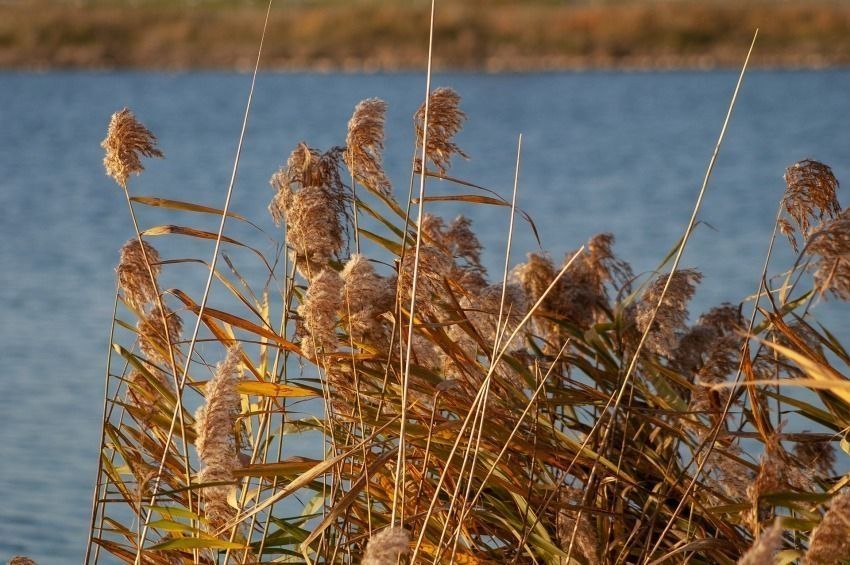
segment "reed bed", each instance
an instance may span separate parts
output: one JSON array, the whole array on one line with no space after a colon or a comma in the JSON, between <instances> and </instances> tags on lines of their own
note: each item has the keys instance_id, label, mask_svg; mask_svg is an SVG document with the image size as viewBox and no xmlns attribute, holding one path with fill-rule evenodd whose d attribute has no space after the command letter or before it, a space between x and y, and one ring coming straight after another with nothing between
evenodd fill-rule
<instances>
[{"instance_id":1,"label":"reed bed","mask_svg":"<svg viewBox=\"0 0 850 565\"><path fill-rule=\"evenodd\" d=\"M450 175L452 162L467 155L454 139L466 121L458 92L437 87L412 117L417 137L409 186L397 189L383 170L385 102L370 98L357 106L338 146L321 150L301 141L271 179L270 215L280 228L270 253L189 225L140 227L136 208L169 207L179 219L211 214L250 227L249 219L215 208L140 194L142 157L162 157L153 135L126 109L115 114L104 142L106 169L124 192L136 233L118 254L116 306L107 376L102 439L87 559L136 563L731 563L839 563L850 558L847 481L845 433L850 423L850 354L816 318L818 308L842 308L850 295L850 218L837 199L838 181L828 166L808 159L789 166L773 235L766 234L765 270L752 296L696 314L687 309L702 274L677 262L690 230L652 273L636 274L616 252L614 235L601 232L561 259L536 251L516 265L509 247L514 230L535 228L516 205L520 166L513 195L500 195ZM442 218L430 212L435 199L502 208L506 213L504 271L488 274L471 220ZM217 301L158 283L164 271L180 267L211 272ZM227 249L227 264L215 269L204 259L169 256L169 239L219 240ZM770 256L785 234L798 253L794 264L775 268ZM814 432L786 433L788 415L809 423ZM427 182L456 188L450 196L428 197ZM249 281L239 264L267 274Z\"/></svg>"}]
</instances>

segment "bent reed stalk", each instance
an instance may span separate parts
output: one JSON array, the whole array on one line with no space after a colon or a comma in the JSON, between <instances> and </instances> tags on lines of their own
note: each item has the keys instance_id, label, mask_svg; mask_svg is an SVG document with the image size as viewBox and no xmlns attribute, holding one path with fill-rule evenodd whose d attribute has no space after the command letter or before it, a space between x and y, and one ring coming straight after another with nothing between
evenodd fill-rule
<instances>
[{"instance_id":1,"label":"bent reed stalk","mask_svg":"<svg viewBox=\"0 0 850 565\"><path fill-rule=\"evenodd\" d=\"M789 168L775 226L797 247L798 259L784 271L764 274L757 296L711 309L692 322L687 309L703 276L694 268L678 268L684 240L651 273L637 276L614 251L614 236L598 234L560 261L541 251L514 265L510 261L519 179L519 148L512 196L480 198L474 183L447 176L452 158L468 156L454 141L464 119L456 91L431 88L413 120L420 155L412 165L420 183L419 198L398 203L383 165L385 102L370 98L357 106L338 146L322 150L300 142L273 178L270 215L285 231L268 254L236 239L177 224L144 228L121 252L102 441L89 545L91 555L129 563L501 563L756 563L781 555L785 562L835 563L848 558L847 486L835 468L846 468L846 455L833 449L850 427L850 355L836 336L816 322L821 307L846 308L850 267L850 223L837 198L839 183L828 166L807 159ZM511 212L506 227L505 269L493 283L481 261L482 247L467 217L448 221L422 209L426 175L457 189L448 199L471 206L495 206ZM227 271L209 268L218 282L215 308L205 307L207 294L157 287L163 271L197 264L168 258L168 242L173 237L213 239L228 248ZM123 183L155 149L132 137L107 167ZM153 202L186 218L211 213L208 206L136 197L137 208ZM770 400L780 401L818 431L793 433ZM276 266L281 252L287 260L257 285L243 274L259 264ZM198 327L188 348L179 339L182 318ZM185 419L178 449L171 437L179 414ZM233 214L234 225L254 230L247 219ZM804 397L787 392L798 385L812 391ZM752 319L741 314L753 300ZM415 219L404 211L419 205Z\"/></svg>"}]
</instances>

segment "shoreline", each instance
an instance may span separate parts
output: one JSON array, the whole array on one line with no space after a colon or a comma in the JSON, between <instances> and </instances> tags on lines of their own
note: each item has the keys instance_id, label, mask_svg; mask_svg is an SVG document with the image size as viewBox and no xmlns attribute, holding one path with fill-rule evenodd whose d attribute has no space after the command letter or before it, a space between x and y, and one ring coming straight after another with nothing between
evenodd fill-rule
<instances>
[{"instance_id":1,"label":"shoreline","mask_svg":"<svg viewBox=\"0 0 850 565\"><path fill-rule=\"evenodd\" d=\"M739 69L756 27L760 32L750 67L770 69L817 69L850 67L850 3L761 1L733 3L725 0L705 4L689 1L656 3L640 0L614 4L553 5L530 0L524 5L471 0L443 7L436 19L434 65L435 70L494 73L583 71L590 70L639 71ZM115 1L81 6L46 0L0 2L0 70L154 70L173 73L194 70L240 71L253 68L265 10L257 5L229 4L206 6L183 4L136 4L121 7ZM375 6L355 1L349 4L284 6L272 10L261 69L279 72L417 72L425 69L427 46L427 12L419 5L405 6L392 2Z\"/></svg>"}]
</instances>

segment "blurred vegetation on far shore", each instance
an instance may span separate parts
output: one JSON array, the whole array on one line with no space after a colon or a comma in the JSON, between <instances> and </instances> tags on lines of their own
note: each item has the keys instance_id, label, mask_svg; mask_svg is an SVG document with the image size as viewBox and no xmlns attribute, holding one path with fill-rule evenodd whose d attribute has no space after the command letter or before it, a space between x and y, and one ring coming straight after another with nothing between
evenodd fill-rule
<instances>
[{"instance_id":1,"label":"blurred vegetation on far shore","mask_svg":"<svg viewBox=\"0 0 850 565\"><path fill-rule=\"evenodd\" d=\"M600 68L703 68L737 66L757 26L761 34L754 64L763 67L807 67L850 65L850 2L804 1L767 1L625 0L614 2L559 2L552 0L465 0L440 3L436 25L434 62L438 68L501 71ZM253 64L266 6L265 1L205 0L188 1L144 0L61 1L57 0L0 0L0 69L92 68L185 69L243 69ZM287 1L275 1L262 63L265 68L284 70L399 70L423 68L426 59L429 2L419 0Z\"/></svg>"}]
</instances>

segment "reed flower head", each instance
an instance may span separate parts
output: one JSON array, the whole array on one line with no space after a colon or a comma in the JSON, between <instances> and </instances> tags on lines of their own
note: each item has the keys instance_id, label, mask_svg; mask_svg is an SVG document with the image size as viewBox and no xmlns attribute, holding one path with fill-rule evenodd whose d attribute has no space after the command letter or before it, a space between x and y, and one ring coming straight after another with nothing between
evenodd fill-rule
<instances>
[{"instance_id":1,"label":"reed flower head","mask_svg":"<svg viewBox=\"0 0 850 565\"><path fill-rule=\"evenodd\" d=\"M37 562L28 557L17 555L19 556L14 556L9 560L8 565L37 565Z\"/></svg>"},{"instance_id":2,"label":"reed flower head","mask_svg":"<svg viewBox=\"0 0 850 565\"><path fill-rule=\"evenodd\" d=\"M825 223L812 232L805 252L814 259L813 263L815 288L822 294L828 293L842 300L850 300L850 210L845 210L834 219Z\"/></svg>"},{"instance_id":3,"label":"reed flower head","mask_svg":"<svg viewBox=\"0 0 850 565\"><path fill-rule=\"evenodd\" d=\"M562 508L558 510L556 522L557 536L562 550L567 552L572 542L572 555L579 556L589 563L599 563L599 544L598 537L591 520L586 511L582 512L576 524L577 510ZM581 491L573 488L565 488L566 494L562 496L564 504L577 505L581 503L582 497Z\"/></svg>"},{"instance_id":4,"label":"reed flower head","mask_svg":"<svg viewBox=\"0 0 850 565\"><path fill-rule=\"evenodd\" d=\"M164 304L161 310L158 304L154 304L146 314L141 318L137 324L140 342L140 349L148 360L163 365L170 366L171 360L169 344L173 347L179 340L182 330L182 320L179 315L172 311ZM162 324L165 319L165 326Z\"/></svg>"},{"instance_id":5,"label":"reed flower head","mask_svg":"<svg viewBox=\"0 0 850 565\"><path fill-rule=\"evenodd\" d=\"M138 121L129 109L125 108L112 115L108 129L107 136L101 144L106 152L103 163L108 175L115 179L121 187L126 187L126 182L131 174L139 174L144 168L141 162L140 156L149 157L163 157L162 153L156 146L156 137L143 125Z\"/></svg>"},{"instance_id":6,"label":"reed flower head","mask_svg":"<svg viewBox=\"0 0 850 565\"><path fill-rule=\"evenodd\" d=\"M362 561L362 565L395 565L400 557L408 554L410 541L408 532L402 528L396 527L388 527L372 535L367 545L365 553Z\"/></svg>"},{"instance_id":7,"label":"reed flower head","mask_svg":"<svg viewBox=\"0 0 850 565\"><path fill-rule=\"evenodd\" d=\"M383 100L376 98L369 98L358 103L348 124L348 131L346 139L346 147L343 158L353 176L373 190L386 196L391 194L391 184L383 168L381 152L384 146L384 129L387 104Z\"/></svg>"},{"instance_id":8,"label":"reed flower head","mask_svg":"<svg viewBox=\"0 0 850 565\"><path fill-rule=\"evenodd\" d=\"M346 264L341 274L344 283L343 290L344 303L342 310L344 314L343 326L355 342L361 343L380 340L386 334L378 316L392 309L394 297L393 290L389 285L387 280L376 273L370 261L360 254L354 254Z\"/></svg>"},{"instance_id":9,"label":"reed flower head","mask_svg":"<svg viewBox=\"0 0 850 565\"><path fill-rule=\"evenodd\" d=\"M343 308L343 281L339 274L331 268L323 269L309 284L303 303L298 309L306 335L302 336L301 346L305 356L311 359L317 359L320 353L336 352L338 346L336 333L337 315Z\"/></svg>"},{"instance_id":10,"label":"reed flower head","mask_svg":"<svg viewBox=\"0 0 850 565\"><path fill-rule=\"evenodd\" d=\"M239 465L238 448L236 437L236 422L241 409L240 397L237 388L241 375L241 348L234 346L228 350L226 358L218 366L212 379L208 381L204 389L205 403L195 413L195 427L197 438L195 443L202 466L198 479L203 483L235 480L234 471ZM209 486L203 489L205 513L212 529L217 529L227 522L235 515L235 511L229 504L227 500L233 486Z\"/></svg>"},{"instance_id":11,"label":"reed flower head","mask_svg":"<svg viewBox=\"0 0 850 565\"><path fill-rule=\"evenodd\" d=\"M772 563L774 554L779 550L782 544L782 540L783 530L781 526L781 522L778 517L771 526L764 530L752 546L741 558L737 563L740 565L761 565Z\"/></svg>"},{"instance_id":12,"label":"reed flower head","mask_svg":"<svg viewBox=\"0 0 850 565\"><path fill-rule=\"evenodd\" d=\"M823 517L820 523L813 531L810 538L809 548L804 559L804 565L823 565L841 563L850 557L850 489L846 489L832 498L829 509Z\"/></svg>"},{"instance_id":13,"label":"reed flower head","mask_svg":"<svg viewBox=\"0 0 850 565\"><path fill-rule=\"evenodd\" d=\"M297 256L306 260L307 265L302 265L302 272L308 278L317 275L330 259L338 254L343 247L347 214L347 198L339 173L340 149L336 148L322 154L302 142L291 154L285 167L273 175L270 182L276 192L269 207L270 213L278 226L284 218L287 224L287 241Z\"/></svg>"},{"instance_id":14,"label":"reed flower head","mask_svg":"<svg viewBox=\"0 0 850 565\"><path fill-rule=\"evenodd\" d=\"M637 328L641 332L647 332L646 346L650 352L660 355L672 356L677 346L680 335L685 331L688 314L687 305L694 293L697 285L702 280L702 275L694 269L685 269L674 272L665 294L664 289L669 276L665 275L659 276L650 284L637 306L636 317Z\"/></svg>"},{"instance_id":15,"label":"reed flower head","mask_svg":"<svg viewBox=\"0 0 850 565\"><path fill-rule=\"evenodd\" d=\"M121 248L119 264L116 268L119 288L123 291L125 299L130 306L138 310L143 310L146 305L157 300L157 291L154 283L161 271L160 256L156 249L144 240L141 245L136 237L127 241ZM150 280L152 272L155 280Z\"/></svg>"},{"instance_id":16,"label":"reed flower head","mask_svg":"<svg viewBox=\"0 0 850 565\"><path fill-rule=\"evenodd\" d=\"M443 174L449 169L452 156L457 155L467 159L467 155L453 142L454 136L461 130L466 117L459 107L461 97L451 88L442 87L436 89L429 95L427 125L427 135L425 153L427 157ZM414 117L414 122L417 139L417 147L421 148L424 133L425 111L424 102L417 111Z\"/></svg>"},{"instance_id":17,"label":"reed flower head","mask_svg":"<svg viewBox=\"0 0 850 565\"><path fill-rule=\"evenodd\" d=\"M822 475L829 475L833 473L836 460L835 450L831 443L824 441L803 441L795 444L793 450L794 456L801 463L803 467L813 469Z\"/></svg>"},{"instance_id":18,"label":"reed flower head","mask_svg":"<svg viewBox=\"0 0 850 565\"><path fill-rule=\"evenodd\" d=\"M741 339L737 333L743 329L743 320L740 313L740 307L728 303L709 310L699 318L698 322L694 325L681 337L672 358L673 366L689 376L699 373L701 380L712 382L720 381L730 372L737 369Z\"/></svg>"},{"instance_id":19,"label":"reed flower head","mask_svg":"<svg viewBox=\"0 0 850 565\"><path fill-rule=\"evenodd\" d=\"M839 184L830 167L822 163L811 160L803 160L787 168L785 173L786 189L784 199L785 209L797 225L806 240L809 236L813 222L821 222L825 217L833 218L840 212L841 208L837 198L837 191ZM796 250L797 246L793 228L786 222L780 225L780 230L787 235Z\"/></svg>"}]
</instances>

